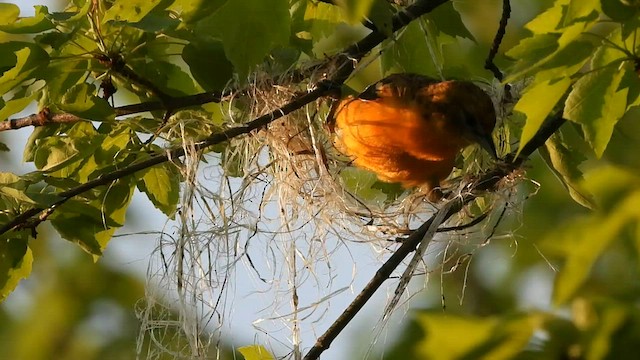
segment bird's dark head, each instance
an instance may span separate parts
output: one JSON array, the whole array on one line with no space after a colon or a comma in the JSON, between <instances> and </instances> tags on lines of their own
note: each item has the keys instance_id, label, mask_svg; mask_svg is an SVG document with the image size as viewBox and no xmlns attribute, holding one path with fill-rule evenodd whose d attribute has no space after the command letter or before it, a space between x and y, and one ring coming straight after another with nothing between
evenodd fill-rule
<instances>
[{"instance_id":1,"label":"bird's dark head","mask_svg":"<svg viewBox=\"0 0 640 360\"><path fill-rule=\"evenodd\" d=\"M462 136L470 142L479 144L493 157L498 158L493 140L492 133L496 123L496 115L493 103L489 95L475 84L467 81L459 81L453 80L435 84L431 86L433 93L431 97L441 111L447 114L447 118L451 121L451 125L459 129Z\"/></svg>"}]
</instances>

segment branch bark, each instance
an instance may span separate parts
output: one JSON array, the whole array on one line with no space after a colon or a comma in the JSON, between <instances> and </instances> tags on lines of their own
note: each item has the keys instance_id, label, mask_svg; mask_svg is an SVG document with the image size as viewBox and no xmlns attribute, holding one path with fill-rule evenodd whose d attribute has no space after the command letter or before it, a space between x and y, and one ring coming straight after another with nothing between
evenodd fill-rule
<instances>
[{"instance_id":1,"label":"branch bark","mask_svg":"<svg viewBox=\"0 0 640 360\"><path fill-rule=\"evenodd\" d=\"M503 178L522 165L532 153L545 143L547 139L565 123L560 113L550 119L522 149L519 155L512 154L503 162L474 182L466 193L448 200L449 202L434 214L416 230L403 241L401 245L393 254L376 272L369 282L344 311L325 332L319 337L314 345L304 356L304 360L315 360L325 351L379 288L410 253L414 251L421 242L432 240L424 237L436 218L441 218L443 223L456 213L463 209L464 205L472 201L484 192L493 190ZM442 215L443 210L447 213Z\"/></svg>"},{"instance_id":2,"label":"branch bark","mask_svg":"<svg viewBox=\"0 0 640 360\"><path fill-rule=\"evenodd\" d=\"M327 60L324 66L337 69L333 77L319 82L312 91L298 96L280 108L259 117L241 126L235 127L219 133L214 134L195 144L195 150L201 150L210 146L215 145L260 128L324 96L330 95L336 88L346 81L353 71L355 63L363 57L387 37L382 33L377 31L372 31L369 35L349 47L332 59ZM161 154L158 154L146 160L100 176L96 179L69 190L57 194L61 199L46 207L38 207L30 209L20 214L0 228L0 235L27 227L34 228L47 217L38 215L43 212L51 213L59 206L73 197L95 188L167 161L172 158L185 156L185 151L181 146ZM431 11L449 0L420 0L395 15L393 19L393 32L397 31L419 17ZM138 107L130 106L122 111L121 115L142 111L149 111L147 107L161 106L159 109L172 110L167 108L167 100L156 102L147 103L146 107ZM197 101L203 101L220 99L214 95L198 94L184 101L191 105L202 104Z\"/></svg>"}]
</instances>

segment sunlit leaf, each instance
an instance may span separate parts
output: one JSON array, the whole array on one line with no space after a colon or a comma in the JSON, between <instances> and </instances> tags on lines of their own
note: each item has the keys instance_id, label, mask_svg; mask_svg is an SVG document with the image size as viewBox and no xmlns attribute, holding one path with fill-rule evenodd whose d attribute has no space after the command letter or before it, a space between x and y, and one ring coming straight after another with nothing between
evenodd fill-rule
<instances>
[{"instance_id":1,"label":"sunlit leaf","mask_svg":"<svg viewBox=\"0 0 640 360\"><path fill-rule=\"evenodd\" d=\"M9 25L15 23L19 16L20 12L20 8L16 4L8 3L0 3L0 27Z\"/></svg>"},{"instance_id":2,"label":"sunlit leaf","mask_svg":"<svg viewBox=\"0 0 640 360\"><path fill-rule=\"evenodd\" d=\"M264 346L260 345L251 345L247 346L239 347L238 350L244 358L246 360L275 360L275 358Z\"/></svg>"},{"instance_id":3,"label":"sunlit leaf","mask_svg":"<svg viewBox=\"0 0 640 360\"><path fill-rule=\"evenodd\" d=\"M142 172L142 176L138 180L137 185L141 192L146 194L155 207L162 211L167 216L172 217L175 213L179 198L180 184L180 175L173 164L169 163L165 163L148 169Z\"/></svg>"},{"instance_id":4,"label":"sunlit leaf","mask_svg":"<svg viewBox=\"0 0 640 360\"><path fill-rule=\"evenodd\" d=\"M556 104L563 96L571 84L571 80L566 78L555 81L549 81L533 82L527 88L524 93L515 106L514 111L524 113L527 119L521 135L519 151L529 141L530 141L541 126Z\"/></svg>"},{"instance_id":5,"label":"sunlit leaf","mask_svg":"<svg viewBox=\"0 0 640 360\"><path fill-rule=\"evenodd\" d=\"M106 12L102 20L104 22L112 20L124 21L126 22L135 23L141 20L152 10L159 4L161 3L161 0L116 0Z\"/></svg>"},{"instance_id":6,"label":"sunlit leaf","mask_svg":"<svg viewBox=\"0 0 640 360\"><path fill-rule=\"evenodd\" d=\"M607 146L615 125L625 112L628 89L617 90L624 73L611 66L605 68L588 73L577 81L567 99L565 104L564 113L565 118L581 125L585 134L586 139L598 157L601 156Z\"/></svg>"},{"instance_id":7,"label":"sunlit leaf","mask_svg":"<svg viewBox=\"0 0 640 360\"><path fill-rule=\"evenodd\" d=\"M15 99L10 100L5 103L0 110L0 121L6 120L12 115L19 113L23 110L36 99L36 94L33 95Z\"/></svg>"},{"instance_id":8,"label":"sunlit leaf","mask_svg":"<svg viewBox=\"0 0 640 360\"><path fill-rule=\"evenodd\" d=\"M347 20L352 24L356 24L360 22L368 15L371 8L376 0L336 0L335 3L344 9L347 16Z\"/></svg>"},{"instance_id":9,"label":"sunlit leaf","mask_svg":"<svg viewBox=\"0 0 640 360\"><path fill-rule=\"evenodd\" d=\"M56 26L48 19L47 15L49 15L47 6L35 6L35 15L32 17L19 18L12 7L16 5L10 4L0 3L0 13L3 13L2 17L0 20L0 31L15 34L32 34L41 32L52 29ZM3 14L6 10L7 14Z\"/></svg>"},{"instance_id":10,"label":"sunlit leaf","mask_svg":"<svg viewBox=\"0 0 640 360\"><path fill-rule=\"evenodd\" d=\"M424 330L424 338L418 342L415 351L416 358L430 359L434 358L455 360L460 359L478 359L482 358L500 360L512 359L521 353L530 340L533 333L541 324L542 317L535 314L524 316L505 317L501 319L496 317L469 317L431 312L422 312L417 314L416 318L418 325ZM460 334L465 334L461 338Z\"/></svg>"},{"instance_id":11,"label":"sunlit leaf","mask_svg":"<svg viewBox=\"0 0 640 360\"><path fill-rule=\"evenodd\" d=\"M558 29L564 16L566 7L571 0L556 0L551 7L547 8L544 12L538 14L535 18L525 25L525 28L531 31L535 34L543 34L553 32Z\"/></svg>"},{"instance_id":12,"label":"sunlit leaf","mask_svg":"<svg viewBox=\"0 0 640 360\"><path fill-rule=\"evenodd\" d=\"M49 56L43 49L36 45L25 43L8 43L0 44L0 67L13 60L13 67L5 71L0 78L0 96L13 89L22 82L32 77L36 71L46 66L49 61ZM22 48L11 53L3 52L6 50L22 46Z\"/></svg>"},{"instance_id":13,"label":"sunlit leaf","mask_svg":"<svg viewBox=\"0 0 640 360\"><path fill-rule=\"evenodd\" d=\"M578 4L573 1L563 0L558 0L552 7L525 26L534 32L533 36L522 40L514 47L507 52L507 56L517 60L504 81L511 82L532 74L537 74L539 68L543 66L547 69L559 66L558 72L566 71L564 76L569 76L579 69L580 61L585 61L591 54L589 50L590 43L583 40L584 34L595 24L599 14L592 8ZM590 0L586 3L594 2L596 0ZM572 66L572 70L566 69ZM579 46L576 42L580 42Z\"/></svg>"},{"instance_id":14,"label":"sunlit leaf","mask_svg":"<svg viewBox=\"0 0 640 360\"><path fill-rule=\"evenodd\" d=\"M68 138L60 137L50 137L40 143L34 157L34 163L37 168L43 171L53 171L67 164L76 160L80 150L76 148L73 140Z\"/></svg>"},{"instance_id":15,"label":"sunlit leaf","mask_svg":"<svg viewBox=\"0 0 640 360\"><path fill-rule=\"evenodd\" d=\"M585 158L579 152L572 152L561 140L557 133L546 142L544 147L537 149L547 164L556 175L568 191L570 195L576 202L585 207L590 209L594 209L596 205L591 194L582 186L583 178L582 172L578 167Z\"/></svg>"},{"instance_id":16,"label":"sunlit leaf","mask_svg":"<svg viewBox=\"0 0 640 360\"><path fill-rule=\"evenodd\" d=\"M316 3L310 2L312 3L307 4L306 10L304 16L305 21L309 24L309 32L314 39L318 40L322 38L327 37L333 34L338 24L346 21L345 15L341 8L320 2Z\"/></svg>"},{"instance_id":17,"label":"sunlit leaf","mask_svg":"<svg viewBox=\"0 0 640 360\"><path fill-rule=\"evenodd\" d=\"M598 18L598 13L601 12L600 4L600 0L574 0L570 1L567 7L566 14L563 19L563 26L568 26L577 22L593 21Z\"/></svg>"},{"instance_id":18,"label":"sunlit leaf","mask_svg":"<svg viewBox=\"0 0 640 360\"><path fill-rule=\"evenodd\" d=\"M183 22L188 24L193 23L217 11L217 10L229 0L176 0L166 10L174 11L179 15Z\"/></svg>"}]
</instances>

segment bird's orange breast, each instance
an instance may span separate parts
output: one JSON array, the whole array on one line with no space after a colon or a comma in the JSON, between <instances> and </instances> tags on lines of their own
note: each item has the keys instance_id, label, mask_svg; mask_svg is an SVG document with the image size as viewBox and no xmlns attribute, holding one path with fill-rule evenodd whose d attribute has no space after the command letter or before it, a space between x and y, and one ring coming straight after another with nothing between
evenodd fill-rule
<instances>
[{"instance_id":1,"label":"bird's orange breast","mask_svg":"<svg viewBox=\"0 0 640 360\"><path fill-rule=\"evenodd\" d=\"M425 184L430 188L437 186L453 169L456 156L461 149L472 142L471 137L467 136L464 122L470 120L458 118L466 115L460 111L463 105L450 103L447 92L453 89L425 77L418 78L422 85L412 88L409 77L418 75L400 74L389 77L377 85L375 97L368 94L367 98L349 97L343 100L338 106L335 113L335 144L340 151L352 158L355 165L373 172L383 181L402 183L406 188ZM479 126L482 130L488 126Z\"/></svg>"}]
</instances>

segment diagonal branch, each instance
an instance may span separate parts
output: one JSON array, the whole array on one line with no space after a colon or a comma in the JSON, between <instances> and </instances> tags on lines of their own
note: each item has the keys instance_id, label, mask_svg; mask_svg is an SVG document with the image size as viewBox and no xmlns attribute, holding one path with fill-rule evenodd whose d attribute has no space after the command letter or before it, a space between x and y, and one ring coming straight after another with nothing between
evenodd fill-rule
<instances>
[{"instance_id":1,"label":"diagonal branch","mask_svg":"<svg viewBox=\"0 0 640 360\"><path fill-rule=\"evenodd\" d=\"M323 96L329 95L349 77L355 68L355 63L387 38L382 32L372 31L369 35L358 42L350 46L333 59L328 59L325 65L337 69L333 78L320 81L312 91L298 96L283 106L267 114L261 116L241 126L235 127L222 132L214 134L195 144L195 150L199 151L211 146L216 145L265 126L273 121L301 108ZM73 197L100 186L106 185L114 181L131 175L137 172L185 155L185 150L180 146L162 154L158 154L144 161L130 165L119 170L104 174L93 180L71 189L58 194L62 198L46 208L38 207L30 209L20 214L0 228L0 236L9 231L29 227L34 228L59 206ZM393 32L397 31L419 17L431 11L449 0L419 0L393 17ZM133 111L130 107L127 111Z\"/></svg>"},{"instance_id":2,"label":"diagonal branch","mask_svg":"<svg viewBox=\"0 0 640 360\"><path fill-rule=\"evenodd\" d=\"M456 213L462 210L465 205L475 199L483 192L493 190L503 178L522 165L532 153L545 143L548 138L560 128L565 121L560 113L548 120L538 132L522 149L519 155L511 154L505 162L497 164L495 168L484 175L472 185L466 193L452 199L429 219L402 241L402 244L393 254L376 272L369 282L335 321L317 340L313 347L304 355L304 360L315 360L324 352L379 288L391 275L404 259L420 245L422 241L430 242L432 238L424 238L435 220L439 219L443 223Z\"/></svg>"}]
</instances>

